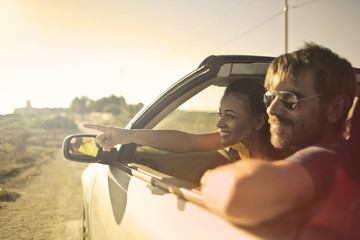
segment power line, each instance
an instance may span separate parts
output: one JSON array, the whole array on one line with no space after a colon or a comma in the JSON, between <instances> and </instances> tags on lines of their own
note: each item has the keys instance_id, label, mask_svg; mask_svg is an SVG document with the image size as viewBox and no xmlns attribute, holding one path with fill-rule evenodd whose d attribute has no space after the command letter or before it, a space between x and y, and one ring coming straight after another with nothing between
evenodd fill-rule
<instances>
[{"instance_id":1,"label":"power line","mask_svg":"<svg viewBox=\"0 0 360 240\"><path fill-rule=\"evenodd\" d=\"M224 12L220 15L214 19L210 25L214 26L215 25L223 23L225 21L222 19L227 18L229 18L229 15L233 14L237 9L238 7L246 4L249 3L250 0L244 0L239 2L238 2L229 8L228 9L228 10Z\"/></svg>"},{"instance_id":2,"label":"power line","mask_svg":"<svg viewBox=\"0 0 360 240\"><path fill-rule=\"evenodd\" d=\"M232 39L225 43L220 46L221 47L239 39L243 37L257 29L266 24L275 19L279 16L282 15L283 11L283 10L273 15L259 23L253 27L243 32Z\"/></svg>"},{"instance_id":3,"label":"power line","mask_svg":"<svg viewBox=\"0 0 360 240\"><path fill-rule=\"evenodd\" d=\"M294 9L301 7L311 4L315 2L320 1L321 0L311 0L313 1L309 1L296 5L290 7Z\"/></svg>"},{"instance_id":4,"label":"power line","mask_svg":"<svg viewBox=\"0 0 360 240\"><path fill-rule=\"evenodd\" d=\"M226 42L217 48L223 47L225 45L227 45L245 36L259 28L275 19L284 13L284 10L281 10L281 11L273 15L259 23L253 27L243 32L232 39ZM294 9L302 7L313 3L322 0L313 0L292 6L289 7L293 9Z\"/></svg>"},{"instance_id":5,"label":"power line","mask_svg":"<svg viewBox=\"0 0 360 240\"><path fill-rule=\"evenodd\" d=\"M207 28L211 27L212 28L216 27L216 25L220 25L224 23L227 20L229 20L229 16L232 16L237 9L241 6L243 6L254 0L239 0L239 1L232 5L231 7L227 8L227 10L220 14L211 21L209 22L211 23L205 23L208 25ZM175 50L183 47L188 45L183 43L182 44L178 44L172 48ZM194 39L189 39L188 42L192 42L193 40Z\"/></svg>"}]
</instances>

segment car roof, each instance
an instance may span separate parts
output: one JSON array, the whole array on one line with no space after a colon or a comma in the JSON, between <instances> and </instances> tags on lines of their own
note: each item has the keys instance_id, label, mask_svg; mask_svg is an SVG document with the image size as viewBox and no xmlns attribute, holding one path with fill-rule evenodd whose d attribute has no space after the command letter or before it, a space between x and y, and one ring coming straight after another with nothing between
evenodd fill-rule
<instances>
[{"instance_id":1,"label":"car roof","mask_svg":"<svg viewBox=\"0 0 360 240\"><path fill-rule=\"evenodd\" d=\"M232 75L239 77L242 74L245 78L247 74L254 76L258 75L265 76L267 69L274 57L266 56L241 55L240 55L211 55L203 60L200 64L199 68L205 66L214 69L218 69L218 76L229 77ZM360 84L360 68L353 67L356 75L356 80L359 86Z\"/></svg>"}]
</instances>

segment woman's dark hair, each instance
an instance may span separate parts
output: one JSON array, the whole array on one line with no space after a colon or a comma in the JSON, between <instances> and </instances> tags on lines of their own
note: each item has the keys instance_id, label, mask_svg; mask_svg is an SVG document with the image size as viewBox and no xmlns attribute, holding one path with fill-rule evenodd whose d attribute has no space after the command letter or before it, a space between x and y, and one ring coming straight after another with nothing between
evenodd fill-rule
<instances>
[{"instance_id":1,"label":"woman's dark hair","mask_svg":"<svg viewBox=\"0 0 360 240\"><path fill-rule=\"evenodd\" d=\"M250 107L246 110L253 116L257 116L263 113L267 114L266 113L266 108L263 101L263 96L266 90L265 89L262 85L258 83L253 80L241 80L232 83L227 87L225 91L224 96L231 94L233 94L242 100L246 100L248 103L248 107Z\"/></svg>"}]
</instances>

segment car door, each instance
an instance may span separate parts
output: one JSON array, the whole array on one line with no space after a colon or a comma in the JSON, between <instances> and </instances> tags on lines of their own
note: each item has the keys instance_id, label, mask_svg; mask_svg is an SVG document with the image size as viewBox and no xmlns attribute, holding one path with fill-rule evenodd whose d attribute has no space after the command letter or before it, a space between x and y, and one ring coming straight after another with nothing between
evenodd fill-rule
<instances>
[{"instance_id":1,"label":"car door","mask_svg":"<svg viewBox=\"0 0 360 240\"><path fill-rule=\"evenodd\" d=\"M105 173L100 173L94 186L94 190L91 203L90 226L90 233L91 239L222 239L235 239L241 237L241 239L258 239L249 233L228 223L220 218L212 214L202 207L191 201L185 199L151 184L145 180L149 176L135 173L133 177L116 168L107 168L103 168ZM193 198L198 198L195 193Z\"/></svg>"}]
</instances>

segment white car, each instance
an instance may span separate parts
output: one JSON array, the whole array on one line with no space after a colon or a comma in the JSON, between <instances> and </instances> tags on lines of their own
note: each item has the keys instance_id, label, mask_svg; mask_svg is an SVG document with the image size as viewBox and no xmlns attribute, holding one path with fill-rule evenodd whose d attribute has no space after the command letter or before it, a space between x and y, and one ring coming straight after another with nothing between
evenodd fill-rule
<instances>
[{"instance_id":1,"label":"white car","mask_svg":"<svg viewBox=\"0 0 360 240\"><path fill-rule=\"evenodd\" d=\"M70 160L91 163L82 174L82 180L84 207L84 239L127 239L156 240L165 239L169 240L180 239L287 239L287 235L280 226L271 226L271 232L268 225L254 228L248 228L231 224L207 209L203 203L202 196L199 189L201 175L207 170L223 164L222 152L194 153L178 154L160 151L136 144L120 145L108 152L103 152L95 142L94 135L82 135L70 135L64 140L63 150L64 156ZM203 61L197 69L171 86L151 104L140 111L129 123L125 128L134 129L175 129L191 132L206 132L216 130L217 113L220 100L226 86L232 82L247 79L263 83L267 69L273 58L257 56L210 56ZM359 83L360 69L356 69Z\"/></svg>"}]
</instances>

